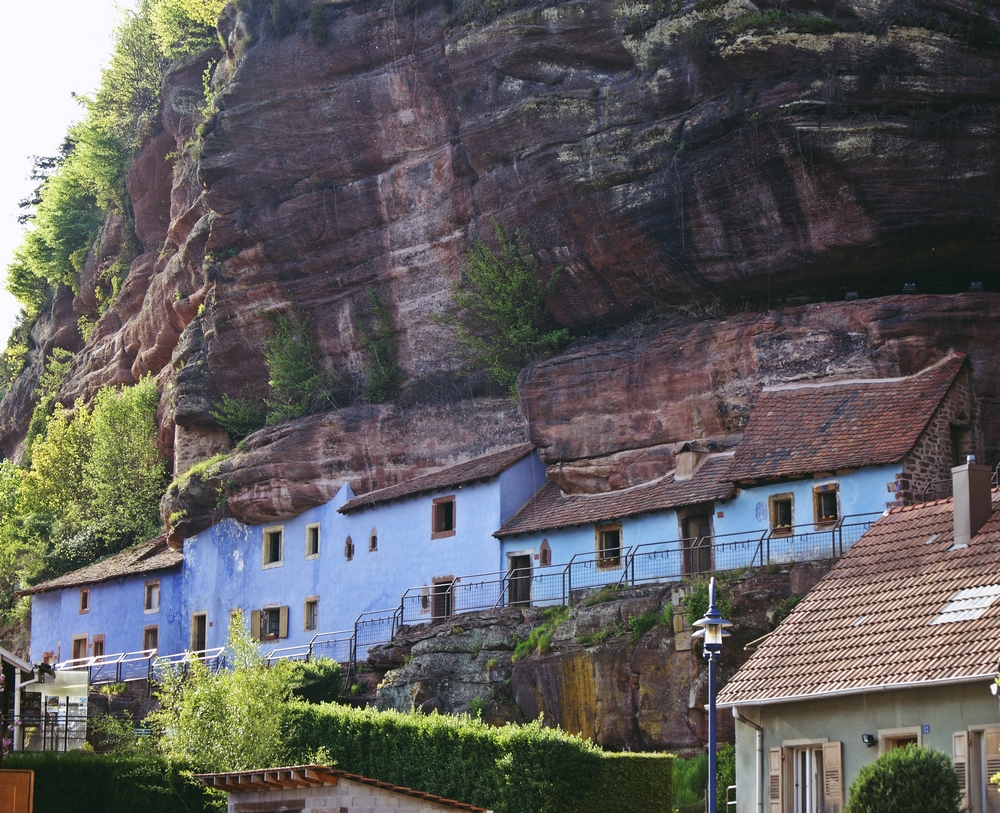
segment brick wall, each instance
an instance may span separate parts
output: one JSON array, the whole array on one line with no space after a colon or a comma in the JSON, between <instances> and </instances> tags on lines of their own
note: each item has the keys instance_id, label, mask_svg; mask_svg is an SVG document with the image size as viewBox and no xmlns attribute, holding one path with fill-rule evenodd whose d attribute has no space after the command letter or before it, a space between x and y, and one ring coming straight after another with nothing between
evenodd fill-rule
<instances>
[{"instance_id":1,"label":"brick wall","mask_svg":"<svg viewBox=\"0 0 1000 813\"><path fill-rule=\"evenodd\" d=\"M951 469L953 465L953 426L966 426L969 430L959 433L958 462L964 464L967 454L974 454L981 462L983 458L982 435L979 424L979 409L972 389L971 372L967 364L961 370L912 450L903 460L894 485L896 494L887 503L887 507L911 504L923 501L925 492L928 500L951 495Z\"/></svg>"},{"instance_id":2,"label":"brick wall","mask_svg":"<svg viewBox=\"0 0 1000 813\"><path fill-rule=\"evenodd\" d=\"M230 451L229 435L224 431L197 427L184 427L176 424L174 442L174 476L185 472L193 465L203 460L207 460L217 454Z\"/></svg>"}]
</instances>

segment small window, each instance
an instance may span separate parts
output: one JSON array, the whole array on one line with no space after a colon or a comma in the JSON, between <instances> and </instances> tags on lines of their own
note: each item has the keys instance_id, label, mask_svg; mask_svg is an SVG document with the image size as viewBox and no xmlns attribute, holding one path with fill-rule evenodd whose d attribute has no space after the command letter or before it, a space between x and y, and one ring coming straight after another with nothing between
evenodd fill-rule
<instances>
[{"instance_id":1,"label":"small window","mask_svg":"<svg viewBox=\"0 0 1000 813\"><path fill-rule=\"evenodd\" d=\"M878 730L879 744L879 754L910 745L922 746L921 726L916 726L902 728L882 729Z\"/></svg>"},{"instance_id":2,"label":"small window","mask_svg":"<svg viewBox=\"0 0 1000 813\"><path fill-rule=\"evenodd\" d=\"M374 552L378 550L378 540L376 530L372 529L369 539L369 551Z\"/></svg>"},{"instance_id":3,"label":"small window","mask_svg":"<svg viewBox=\"0 0 1000 813\"><path fill-rule=\"evenodd\" d=\"M432 507L432 539L454 536L456 527L455 500L454 496L433 499Z\"/></svg>"},{"instance_id":4,"label":"small window","mask_svg":"<svg viewBox=\"0 0 1000 813\"><path fill-rule=\"evenodd\" d=\"M79 611L81 614L88 613L90 608L90 588L81 588L79 595Z\"/></svg>"},{"instance_id":5,"label":"small window","mask_svg":"<svg viewBox=\"0 0 1000 813\"><path fill-rule=\"evenodd\" d=\"M87 658L88 642L88 636L81 636L72 638L72 660L82 660Z\"/></svg>"},{"instance_id":6,"label":"small window","mask_svg":"<svg viewBox=\"0 0 1000 813\"><path fill-rule=\"evenodd\" d=\"M318 627L318 606L319 602L318 597L314 597L306 598L304 608L304 629L308 631L315 631Z\"/></svg>"},{"instance_id":7,"label":"small window","mask_svg":"<svg viewBox=\"0 0 1000 813\"><path fill-rule=\"evenodd\" d=\"M98 635L94 635L92 639L92 656L96 659L103 659L105 652L105 636L102 634Z\"/></svg>"},{"instance_id":8,"label":"small window","mask_svg":"<svg viewBox=\"0 0 1000 813\"><path fill-rule=\"evenodd\" d=\"M145 583L144 611L146 614L157 613L160 609L160 580L152 580Z\"/></svg>"},{"instance_id":9,"label":"small window","mask_svg":"<svg viewBox=\"0 0 1000 813\"><path fill-rule=\"evenodd\" d=\"M621 523L615 524L599 525L595 527L597 558L597 567L619 567L621 555Z\"/></svg>"},{"instance_id":10,"label":"small window","mask_svg":"<svg viewBox=\"0 0 1000 813\"><path fill-rule=\"evenodd\" d=\"M318 558L320 554L320 524L309 524L306 529L306 559L312 559Z\"/></svg>"},{"instance_id":11,"label":"small window","mask_svg":"<svg viewBox=\"0 0 1000 813\"><path fill-rule=\"evenodd\" d=\"M539 551L539 562L540 566L547 566L551 565L551 549L547 539L543 539Z\"/></svg>"},{"instance_id":12,"label":"small window","mask_svg":"<svg viewBox=\"0 0 1000 813\"><path fill-rule=\"evenodd\" d=\"M827 524L837 522L839 518L838 484L826 484L813 489L814 511L814 520L816 524Z\"/></svg>"},{"instance_id":13,"label":"small window","mask_svg":"<svg viewBox=\"0 0 1000 813\"><path fill-rule=\"evenodd\" d=\"M267 607L260 611L260 640L274 640L288 637L288 607L283 605L278 607Z\"/></svg>"},{"instance_id":14,"label":"small window","mask_svg":"<svg viewBox=\"0 0 1000 813\"><path fill-rule=\"evenodd\" d=\"M281 566L283 559L283 527L264 528L263 536L262 567L267 568Z\"/></svg>"},{"instance_id":15,"label":"small window","mask_svg":"<svg viewBox=\"0 0 1000 813\"><path fill-rule=\"evenodd\" d=\"M143 631L143 649L145 651L158 649L158 626L146 626Z\"/></svg>"},{"instance_id":16,"label":"small window","mask_svg":"<svg viewBox=\"0 0 1000 813\"><path fill-rule=\"evenodd\" d=\"M347 536L345 543L344 550L345 559L352 560L354 556L355 551L355 547L351 536Z\"/></svg>"},{"instance_id":17,"label":"small window","mask_svg":"<svg viewBox=\"0 0 1000 813\"><path fill-rule=\"evenodd\" d=\"M773 534L791 534L793 527L793 499L791 494L773 495L770 499L770 527Z\"/></svg>"}]
</instances>

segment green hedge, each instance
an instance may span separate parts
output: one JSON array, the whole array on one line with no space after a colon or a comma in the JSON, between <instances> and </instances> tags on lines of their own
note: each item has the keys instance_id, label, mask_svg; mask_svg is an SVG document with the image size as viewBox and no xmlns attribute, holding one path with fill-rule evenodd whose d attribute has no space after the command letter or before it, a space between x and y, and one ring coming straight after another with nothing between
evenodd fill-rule
<instances>
[{"instance_id":1,"label":"green hedge","mask_svg":"<svg viewBox=\"0 0 1000 813\"><path fill-rule=\"evenodd\" d=\"M637 810L670 813L673 758L661 755L608 755L580 738L535 723L494 728L467 717L409 715L339 706L291 705L286 720L291 761L308 761L319 749L341 769L506 813L625 813Z\"/></svg>"},{"instance_id":2,"label":"green hedge","mask_svg":"<svg viewBox=\"0 0 1000 813\"><path fill-rule=\"evenodd\" d=\"M3 767L14 769L30 769L35 771L34 794L34 813L149 813L205 813L225 810L225 798L206 790L201 783L163 760L104 756L73 752L66 754L20 752L10 754Z\"/></svg>"}]
</instances>

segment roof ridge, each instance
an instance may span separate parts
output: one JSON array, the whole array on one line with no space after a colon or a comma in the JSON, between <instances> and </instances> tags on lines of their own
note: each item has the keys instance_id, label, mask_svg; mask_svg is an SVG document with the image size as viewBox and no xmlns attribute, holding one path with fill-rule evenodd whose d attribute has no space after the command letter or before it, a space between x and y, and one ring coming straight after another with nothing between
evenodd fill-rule
<instances>
[{"instance_id":1,"label":"roof ridge","mask_svg":"<svg viewBox=\"0 0 1000 813\"><path fill-rule=\"evenodd\" d=\"M634 484L621 488L600 492L563 493L560 487L560 495L561 499L572 498L599 498L630 493L645 488L652 488L665 482L668 478L673 477L675 482L687 482L685 481L676 481L676 467L659 477L652 480ZM698 476L702 469L711 462L727 457L732 458L735 454L735 449L708 454L691 479ZM729 480L721 480L718 482L729 482Z\"/></svg>"}]
</instances>

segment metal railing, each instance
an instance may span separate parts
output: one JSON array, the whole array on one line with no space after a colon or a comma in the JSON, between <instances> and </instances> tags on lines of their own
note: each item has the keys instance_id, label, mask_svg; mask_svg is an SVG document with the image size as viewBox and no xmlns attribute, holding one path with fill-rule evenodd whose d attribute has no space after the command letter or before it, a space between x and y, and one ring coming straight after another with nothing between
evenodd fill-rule
<instances>
[{"instance_id":1,"label":"metal railing","mask_svg":"<svg viewBox=\"0 0 1000 813\"><path fill-rule=\"evenodd\" d=\"M313 636L308 644L274 649L264 657L268 665L278 660L300 660L308 663L313 657L327 657L344 664L350 663L353 646L354 630L343 630L325 633L319 633Z\"/></svg>"},{"instance_id":2,"label":"metal railing","mask_svg":"<svg viewBox=\"0 0 1000 813\"><path fill-rule=\"evenodd\" d=\"M89 672L89 685L102 685L114 683L123 683L142 680L150 680L153 676L153 664L157 657L157 649L97 656L80 659L72 659L55 665L54 669L77 671L85 669Z\"/></svg>"},{"instance_id":3,"label":"metal railing","mask_svg":"<svg viewBox=\"0 0 1000 813\"><path fill-rule=\"evenodd\" d=\"M226 647L215 648L196 651L189 651L158 657L153 662L153 677L165 672L178 670L187 672L193 662L201 662L212 674L219 671L226 666L225 653Z\"/></svg>"}]
</instances>

